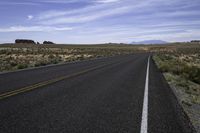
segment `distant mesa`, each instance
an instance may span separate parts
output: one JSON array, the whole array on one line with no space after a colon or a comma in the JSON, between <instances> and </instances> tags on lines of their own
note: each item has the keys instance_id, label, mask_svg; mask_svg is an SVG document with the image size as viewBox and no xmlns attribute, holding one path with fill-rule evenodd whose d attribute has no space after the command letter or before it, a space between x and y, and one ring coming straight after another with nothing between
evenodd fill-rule
<instances>
[{"instance_id":1,"label":"distant mesa","mask_svg":"<svg viewBox=\"0 0 200 133\"><path fill-rule=\"evenodd\" d=\"M145 41L135 42L130 43L132 44L167 44L168 42L161 40L146 40Z\"/></svg>"},{"instance_id":2,"label":"distant mesa","mask_svg":"<svg viewBox=\"0 0 200 133\"><path fill-rule=\"evenodd\" d=\"M17 44L36 44L33 40L21 39L16 39L15 42Z\"/></svg>"},{"instance_id":3,"label":"distant mesa","mask_svg":"<svg viewBox=\"0 0 200 133\"><path fill-rule=\"evenodd\" d=\"M56 44L50 41L44 41L43 44Z\"/></svg>"},{"instance_id":4,"label":"distant mesa","mask_svg":"<svg viewBox=\"0 0 200 133\"><path fill-rule=\"evenodd\" d=\"M200 40L192 40L191 43L199 43L200 45Z\"/></svg>"},{"instance_id":5,"label":"distant mesa","mask_svg":"<svg viewBox=\"0 0 200 133\"><path fill-rule=\"evenodd\" d=\"M41 43L37 42L33 41L35 40L23 39L16 39L15 42L15 44L38 44L38 45ZM50 41L44 41L43 44L56 44Z\"/></svg>"}]
</instances>

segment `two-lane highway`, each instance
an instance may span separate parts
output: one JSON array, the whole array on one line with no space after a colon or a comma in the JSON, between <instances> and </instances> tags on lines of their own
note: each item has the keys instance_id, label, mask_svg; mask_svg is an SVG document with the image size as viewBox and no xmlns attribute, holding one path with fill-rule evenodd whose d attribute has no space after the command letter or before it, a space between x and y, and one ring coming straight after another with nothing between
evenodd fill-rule
<instances>
[{"instance_id":1,"label":"two-lane highway","mask_svg":"<svg viewBox=\"0 0 200 133\"><path fill-rule=\"evenodd\" d=\"M140 133L144 132L153 133L188 133L193 131L186 119L182 122L184 116L179 106L165 81L150 57L148 66L149 54L136 54L132 55L120 56L66 64L22 71L2 74L0 76L0 132L5 133L53 133L57 132L62 133ZM146 129L142 129L143 118L146 119ZM145 97L149 101L145 104L148 110L144 111ZM148 86L148 95L145 96L145 86ZM147 75L148 71L148 82L146 81Z\"/></svg>"}]
</instances>

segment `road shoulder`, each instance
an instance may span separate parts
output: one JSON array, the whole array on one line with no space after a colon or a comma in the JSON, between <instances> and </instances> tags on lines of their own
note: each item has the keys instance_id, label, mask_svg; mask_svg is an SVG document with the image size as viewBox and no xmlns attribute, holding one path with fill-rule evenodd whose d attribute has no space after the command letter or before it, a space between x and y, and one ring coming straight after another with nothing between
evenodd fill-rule
<instances>
[{"instance_id":1,"label":"road shoulder","mask_svg":"<svg viewBox=\"0 0 200 133\"><path fill-rule=\"evenodd\" d=\"M198 120L199 117L197 116L198 114L197 112L198 108L197 106L193 107L191 106L193 105L187 102L184 102L185 98L185 92L183 92L183 89L176 85L172 82L169 82L168 77L169 79L169 73L163 73L159 70L159 65L155 59L153 57L153 63L157 68L160 73L162 73L162 75L164 81L165 79L165 81L173 96L172 101L173 107L178 111L177 113L179 117L178 117L182 123L188 127L188 128L183 129L186 130L189 128L194 131L191 132L195 132L199 133L199 129ZM179 80L181 81L180 78Z\"/></svg>"}]
</instances>

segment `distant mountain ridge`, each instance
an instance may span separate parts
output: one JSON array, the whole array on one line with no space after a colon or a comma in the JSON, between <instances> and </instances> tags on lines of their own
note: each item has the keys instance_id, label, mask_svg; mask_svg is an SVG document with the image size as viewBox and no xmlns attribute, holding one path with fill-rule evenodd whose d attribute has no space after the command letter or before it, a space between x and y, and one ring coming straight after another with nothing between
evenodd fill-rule
<instances>
[{"instance_id":1,"label":"distant mountain ridge","mask_svg":"<svg viewBox=\"0 0 200 133\"><path fill-rule=\"evenodd\" d=\"M131 44L167 44L168 42L161 40L144 40L146 41L134 42L129 43Z\"/></svg>"}]
</instances>

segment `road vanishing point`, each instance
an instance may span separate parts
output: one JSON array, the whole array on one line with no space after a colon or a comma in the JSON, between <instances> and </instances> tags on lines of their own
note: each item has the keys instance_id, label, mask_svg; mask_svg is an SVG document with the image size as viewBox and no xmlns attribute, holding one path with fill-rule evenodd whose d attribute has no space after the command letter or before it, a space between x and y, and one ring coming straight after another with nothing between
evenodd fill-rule
<instances>
[{"instance_id":1,"label":"road vanishing point","mask_svg":"<svg viewBox=\"0 0 200 133\"><path fill-rule=\"evenodd\" d=\"M0 74L0 133L193 133L194 131L188 119L178 101L161 73L156 66L150 54L144 53L139 54L125 55L70 63L24 70L20 71L4 73Z\"/></svg>"}]
</instances>

